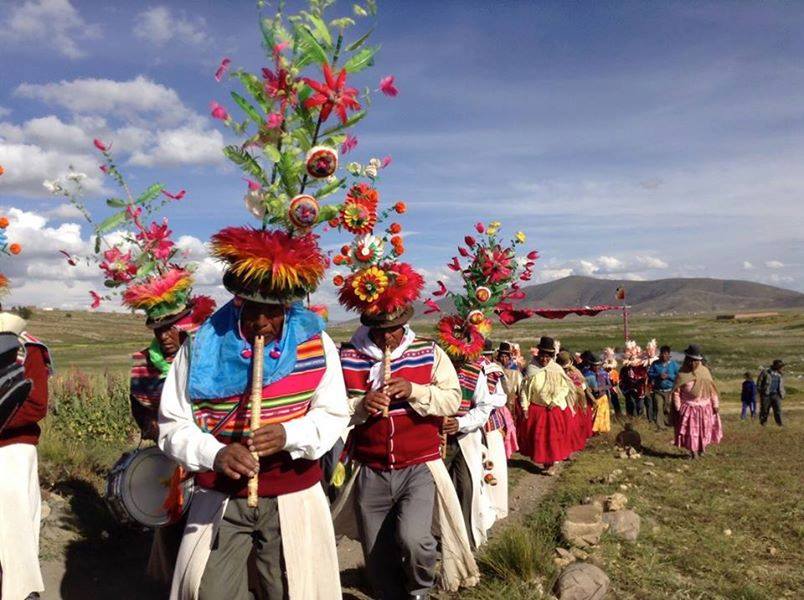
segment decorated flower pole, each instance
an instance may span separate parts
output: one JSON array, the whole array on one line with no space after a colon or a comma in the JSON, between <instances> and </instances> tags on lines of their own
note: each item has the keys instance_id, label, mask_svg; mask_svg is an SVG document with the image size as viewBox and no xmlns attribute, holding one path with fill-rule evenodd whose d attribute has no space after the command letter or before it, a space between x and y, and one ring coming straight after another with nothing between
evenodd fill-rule
<instances>
[{"instance_id":1,"label":"decorated flower pole","mask_svg":"<svg viewBox=\"0 0 804 600\"><path fill-rule=\"evenodd\" d=\"M438 281L438 288L426 303L429 307L425 314L441 311L436 299L452 298L456 313L443 316L438 323L438 335L446 352L456 361L475 360L482 354L485 340L492 330L491 318L495 313L503 324L508 324L510 314L516 310L515 303L525 297L520 288L520 283L531 279L538 252L532 251L524 257L517 257L517 250L526 240L525 235L520 231L509 241L503 240L499 233L501 224L495 220L487 226L480 222L474 226L479 238L468 235L464 238L465 245L459 246L458 253L461 258L453 257L447 266L462 277L463 289L459 292L449 291L442 281Z\"/></svg>"},{"instance_id":2,"label":"decorated flower pole","mask_svg":"<svg viewBox=\"0 0 804 600\"><path fill-rule=\"evenodd\" d=\"M9 225L9 219L5 216L0 216L0 254L7 256L18 255L22 250L21 244L14 242L9 242L7 233L7 229ZM10 283L8 277L4 274L0 272L0 298L9 292Z\"/></svg>"},{"instance_id":3,"label":"decorated flower pole","mask_svg":"<svg viewBox=\"0 0 804 600\"><path fill-rule=\"evenodd\" d=\"M326 10L331 2L310 0L307 11L285 15L283 2L273 16L259 20L267 62L258 75L242 69L229 70L232 60L224 57L214 76L219 83L227 72L243 89L229 92L231 99L242 112L242 120L232 116L226 107L213 100L210 113L244 140L224 147L224 154L243 171L247 184L245 207L260 223L260 228L228 227L212 237L211 254L229 264L223 284L239 296L262 302L278 301L288 303L313 293L330 263L320 248L314 227L337 219L342 209L340 203L322 204L322 200L347 187L349 178L356 176L354 167L347 171L341 167L338 149L345 154L357 146L357 139L348 132L365 116L371 93L351 86L348 79L372 65L378 46L367 45L372 30L349 38L348 31L357 24L349 16L327 21ZM261 360L252 361L251 431L257 430L261 421ZM392 76L380 81L380 91L389 97L398 94ZM257 474L249 484L249 504L257 504ZM373 1L355 11L358 16L368 17L377 11ZM261 351L262 338L257 336L253 350L256 357ZM381 163L366 168L375 178ZM273 358L280 350L274 348L268 355Z\"/></svg>"},{"instance_id":4,"label":"decorated flower pole","mask_svg":"<svg viewBox=\"0 0 804 600\"><path fill-rule=\"evenodd\" d=\"M289 15L283 12L283 2L275 15L260 20L263 41L268 63L257 75L242 69L230 70L231 59L223 58L214 78L220 82L228 72L230 78L239 82L243 90L230 92L231 100L242 112L243 120L236 119L227 108L215 101L211 102L211 114L244 139L242 143L225 146L223 153L242 170L248 185L245 201L248 210L261 221L263 229L273 225L286 227L293 235L332 219L338 212L338 204L322 205L321 201L347 186L347 177L341 168L339 153L346 154L357 146L357 138L349 131L366 116L371 97L371 89L360 90L349 85L351 78L373 64L379 46L368 45L372 30L349 36L356 23L350 16L327 20L326 9L331 3L311 0L307 11ZM378 91L389 97L398 95L393 76L386 76L380 82ZM376 15L375 2L368 2L366 8L356 7L355 14L361 18ZM376 172L382 162L368 170Z\"/></svg>"}]
</instances>

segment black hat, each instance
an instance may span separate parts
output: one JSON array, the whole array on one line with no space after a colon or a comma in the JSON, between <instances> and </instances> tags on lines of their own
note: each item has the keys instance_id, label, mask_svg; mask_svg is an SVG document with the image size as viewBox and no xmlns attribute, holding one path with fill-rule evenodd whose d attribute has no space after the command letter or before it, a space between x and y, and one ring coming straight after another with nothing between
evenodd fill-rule
<instances>
[{"instance_id":1,"label":"black hat","mask_svg":"<svg viewBox=\"0 0 804 600\"><path fill-rule=\"evenodd\" d=\"M553 338L546 336L542 336L537 347L540 353L543 352L549 354L555 354L556 351L555 346L555 342Z\"/></svg>"},{"instance_id":2,"label":"black hat","mask_svg":"<svg viewBox=\"0 0 804 600\"><path fill-rule=\"evenodd\" d=\"M360 320L363 325L373 329L387 329L399 326L404 325L414 316L414 309L413 305L409 305L393 313L383 313L369 314L365 313L361 314Z\"/></svg>"},{"instance_id":3,"label":"black hat","mask_svg":"<svg viewBox=\"0 0 804 600\"><path fill-rule=\"evenodd\" d=\"M602 361L599 356L590 351L585 351L581 356L583 360L589 364L594 365L601 365Z\"/></svg>"},{"instance_id":4,"label":"black hat","mask_svg":"<svg viewBox=\"0 0 804 600\"><path fill-rule=\"evenodd\" d=\"M785 366L785 364L783 360L779 359L775 359L772 364L771 367L772 369L776 370Z\"/></svg>"},{"instance_id":5,"label":"black hat","mask_svg":"<svg viewBox=\"0 0 804 600\"><path fill-rule=\"evenodd\" d=\"M500 353L507 353L511 354L513 351L513 349L510 343L511 342L504 341L499 344L499 346L497 352Z\"/></svg>"},{"instance_id":6,"label":"black hat","mask_svg":"<svg viewBox=\"0 0 804 600\"><path fill-rule=\"evenodd\" d=\"M490 339L486 339L484 342L484 347L482 353L485 354L493 354L494 350L493 349L493 343Z\"/></svg>"},{"instance_id":7,"label":"black hat","mask_svg":"<svg viewBox=\"0 0 804 600\"><path fill-rule=\"evenodd\" d=\"M696 344L690 344L684 351L686 357L695 360L703 360L703 355L702 350L700 346Z\"/></svg>"}]
</instances>

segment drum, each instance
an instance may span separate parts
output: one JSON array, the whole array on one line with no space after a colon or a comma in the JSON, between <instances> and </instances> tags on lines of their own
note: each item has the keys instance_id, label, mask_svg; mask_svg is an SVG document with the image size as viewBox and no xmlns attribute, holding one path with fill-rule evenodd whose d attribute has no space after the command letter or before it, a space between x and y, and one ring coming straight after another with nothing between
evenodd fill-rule
<instances>
[{"instance_id":1,"label":"drum","mask_svg":"<svg viewBox=\"0 0 804 600\"><path fill-rule=\"evenodd\" d=\"M191 477L180 483L183 502L180 513L171 515L166 506L170 492L171 481L179 465L154 446L124 454L110 471L107 479L106 500L111 511L121 523L134 525L138 524L152 529L177 522L189 505L194 489L194 483Z\"/></svg>"}]
</instances>

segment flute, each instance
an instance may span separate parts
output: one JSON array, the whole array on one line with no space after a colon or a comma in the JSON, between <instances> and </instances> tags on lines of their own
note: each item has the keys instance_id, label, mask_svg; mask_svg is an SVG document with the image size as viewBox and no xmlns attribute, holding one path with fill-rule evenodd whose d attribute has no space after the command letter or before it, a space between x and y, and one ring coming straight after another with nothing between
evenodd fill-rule
<instances>
[{"instance_id":1,"label":"flute","mask_svg":"<svg viewBox=\"0 0 804 600\"><path fill-rule=\"evenodd\" d=\"M383 354L383 383L385 389L392 375L391 368L391 350L387 347L386 347ZM382 415L384 417L388 417L388 408L387 406L383 408Z\"/></svg>"},{"instance_id":2,"label":"flute","mask_svg":"<svg viewBox=\"0 0 804 600\"><path fill-rule=\"evenodd\" d=\"M250 406L251 413L250 430L252 434L261 427L261 418L263 383L263 369L264 339L261 335L255 337L253 348L252 379ZM248 495L247 506L255 509L258 505L259 457L256 451L251 454L258 462L258 472L248 480Z\"/></svg>"}]
</instances>

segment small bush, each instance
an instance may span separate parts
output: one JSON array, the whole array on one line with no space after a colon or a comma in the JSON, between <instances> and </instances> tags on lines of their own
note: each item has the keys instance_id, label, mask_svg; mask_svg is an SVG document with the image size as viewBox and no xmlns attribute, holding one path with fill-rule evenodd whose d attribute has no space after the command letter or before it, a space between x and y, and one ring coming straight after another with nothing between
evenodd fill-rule
<instances>
[{"instance_id":1,"label":"small bush","mask_svg":"<svg viewBox=\"0 0 804 600\"><path fill-rule=\"evenodd\" d=\"M34 316L34 312L32 308L27 306L23 306L21 307L17 307L16 312L22 319L29 320Z\"/></svg>"}]
</instances>

